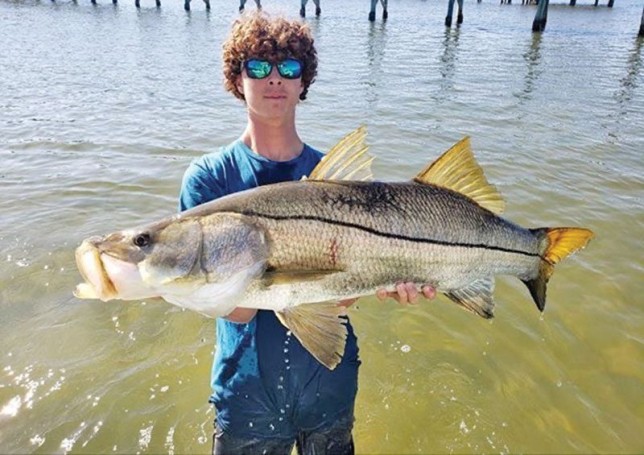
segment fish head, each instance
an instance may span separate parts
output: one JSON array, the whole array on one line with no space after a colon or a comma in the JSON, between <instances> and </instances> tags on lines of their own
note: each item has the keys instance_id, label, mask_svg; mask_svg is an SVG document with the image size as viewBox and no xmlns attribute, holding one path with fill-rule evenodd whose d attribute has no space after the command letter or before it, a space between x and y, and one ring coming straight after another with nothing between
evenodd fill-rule
<instances>
[{"instance_id":1,"label":"fish head","mask_svg":"<svg viewBox=\"0 0 644 455\"><path fill-rule=\"evenodd\" d=\"M199 280L200 275L198 266L202 240L202 233L198 222L193 219L182 219L179 215L167 220L138 228L111 233L103 237L91 237L83 241L76 251L76 263L85 282L78 285L74 294L77 298L109 300L115 299L134 300L161 296L168 287L186 287Z\"/></svg>"}]
</instances>

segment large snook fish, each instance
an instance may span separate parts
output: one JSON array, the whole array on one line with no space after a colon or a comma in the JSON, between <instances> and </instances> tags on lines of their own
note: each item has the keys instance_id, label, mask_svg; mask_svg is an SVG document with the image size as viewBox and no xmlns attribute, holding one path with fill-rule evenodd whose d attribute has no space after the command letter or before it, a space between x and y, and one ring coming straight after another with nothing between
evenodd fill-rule
<instances>
[{"instance_id":1,"label":"large snook fish","mask_svg":"<svg viewBox=\"0 0 644 455\"><path fill-rule=\"evenodd\" d=\"M410 281L419 285L430 284L466 309L486 318L493 317L493 288L495 275L513 275L525 282L539 310L545 309L546 285L557 262L586 245L593 233L582 228L549 228L525 229L498 216L504 205L499 193L487 182L472 153L466 137L410 181L390 183L342 179L368 170L364 128L360 128L340 142L325 158L307 180L270 185L233 194L155 223L85 240L76 251L77 266L86 283L79 284L74 295L84 298L135 300L159 296L169 302L213 317L224 316L237 307L274 310L283 323L321 363L333 370L343 355L346 335L342 308L335 301L373 294L380 288L393 289L397 281Z\"/></svg>"}]
</instances>

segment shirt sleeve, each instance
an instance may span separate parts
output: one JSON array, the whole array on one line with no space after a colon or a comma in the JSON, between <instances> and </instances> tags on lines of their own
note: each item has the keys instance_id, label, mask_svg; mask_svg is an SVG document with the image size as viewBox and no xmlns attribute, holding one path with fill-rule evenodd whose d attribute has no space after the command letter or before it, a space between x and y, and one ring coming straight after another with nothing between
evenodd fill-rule
<instances>
[{"instance_id":1,"label":"shirt sleeve","mask_svg":"<svg viewBox=\"0 0 644 455\"><path fill-rule=\"evenodd\" d=\"M179 197L179 211L183 211L213 200L223 196L227 194L225 183L225 173L223 169L218 172L209 168L200 160L195 160L190 165L184 174Z\"/></svg>"}]
</instances>

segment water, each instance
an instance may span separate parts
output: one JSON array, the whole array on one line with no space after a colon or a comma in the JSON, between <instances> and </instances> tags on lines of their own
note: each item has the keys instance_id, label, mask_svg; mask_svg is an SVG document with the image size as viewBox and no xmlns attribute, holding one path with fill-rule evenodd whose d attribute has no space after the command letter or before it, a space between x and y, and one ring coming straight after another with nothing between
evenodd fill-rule
<instances>
[{"instance_id":1,"label":"water","mask_svg":"<svg viewBox=\"0 0 644 455\"><path fill-rule=\"evenodd\" d=\"M478 158L507 201L507 216L524 226L581 225L595 230L597 237L586 250L559 265L550 285L546 312L541 318L520 281L504 277L496 282L497 318L489 323L465 312L443 298L411 308L365 299L351 309L363 360L356 412L355 442L360 453L534 453L643 452L644 313L643 308L644 81L642 69L642 39L637 39L642 2L619 0L614 8L552 4L545 34L530 34L535 7L467 2L463 27L444 29L445 1L391 0L389 21L367 22L368 2L322 1L322 17L308 19L316 37L321 64L318 78L299 113L298 127L308 143L325 150L349 130L366 123L379 179L407 179L463 135L470 135ZM153 220L174 211L181 175L192 158L237 138L245 121L243 105L222 90L219 50L238 6L234 1L214 3L209 15L198 0L189 14L168 0L157 10L149 0L137 11L132 2L65 2L0 0L0 311L0 453L208 453L213 414L207 402L214 337L213 322L160 301L109 304L76 300L70 293L79 280L72 251L84 237ZM265 0L265 9L297 14L299 1Z\"/></svg>"}]
</instances>

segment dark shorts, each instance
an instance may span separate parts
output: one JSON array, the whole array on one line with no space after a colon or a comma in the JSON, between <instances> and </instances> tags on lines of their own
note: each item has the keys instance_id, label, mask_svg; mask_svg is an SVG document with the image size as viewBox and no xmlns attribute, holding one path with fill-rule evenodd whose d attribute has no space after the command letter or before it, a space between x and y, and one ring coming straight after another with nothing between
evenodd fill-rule
<instances>
[{"instance_id":1,"label":"dark shorts","mask_svg":"<svg viewBox=\"0 0 644 455\"><path fill-rule=\"evenodd\" d=\"M295 439L265 439L253 438L247 439L235 437L226 433L216 425L213 437L213 455L289 455L294 445L297 449L297 453L301 455L351 455L355 453L352 435L353 422L343 426L335 426L330 429L318 431L301 431Z\"/></svg>"}]
</instances>

